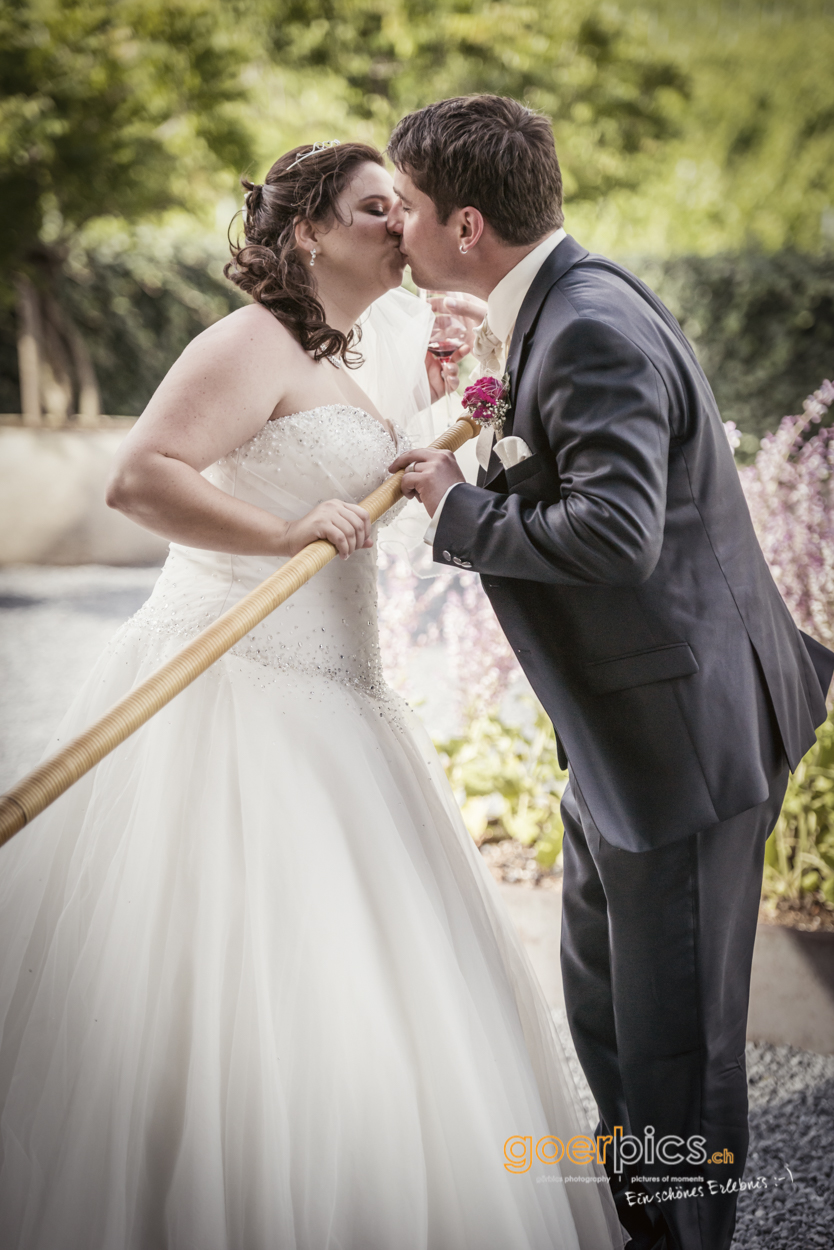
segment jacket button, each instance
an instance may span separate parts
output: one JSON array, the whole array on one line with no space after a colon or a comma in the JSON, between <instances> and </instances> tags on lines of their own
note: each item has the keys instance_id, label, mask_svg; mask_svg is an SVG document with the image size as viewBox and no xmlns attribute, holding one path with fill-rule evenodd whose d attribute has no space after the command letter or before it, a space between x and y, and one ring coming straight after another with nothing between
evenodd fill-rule
<instances>
[{"instance_id":1,"label":"jacket button","mask_svg":"<svg viewBox=\"0 0 834 1250\"><path fill-rule=\"evenodd\" d=\"M450 561L452 557L451 556L449 551L445 550L442 553L443 557L446 561Z\"/></svg>"},{"instance_id":2,"label":"jacket button","mask_svg":"<svg viewBox=\"0 0 834 1250\"><path fill-rule=\"evenodd\" d=\"M454 558L453 556L453 561L455 564L460 566L462 563L461 559L459 557L455 556Z\"/></svg>"},{"instance_id":3,"label":"jacket button","mask_svg":"<svg viewBox=\"0 0 834 1250\"><path fill-rule=\"evenodd\" d=\"M461 563L462 568L467 568L467 569L472 567L471 562L463 561Z\"/></svg>"}]
</instances>

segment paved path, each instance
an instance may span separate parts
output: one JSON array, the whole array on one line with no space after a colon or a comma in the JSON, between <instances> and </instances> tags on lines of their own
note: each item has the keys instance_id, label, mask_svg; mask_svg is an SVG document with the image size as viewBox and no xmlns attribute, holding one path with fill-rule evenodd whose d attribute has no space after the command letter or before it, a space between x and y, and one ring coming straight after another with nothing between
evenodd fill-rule
<instances>
[{"instance_id":1,"label":"paved path","mask_svg":"<svg viewBox=\"0 0 834 1250\"><path fill-rule=\"evenodd\" d=\"M0 788L4 788L38 763L58 723L113 633L146 599L158 575L158 569L82 566L69 568L24 567L0 569Z\"/></svg>"},{"instance_id":2,"label":"paved path","mask_svg":"<svg viewBox=\"0 0 834 1250\"><path fill-rule=\"evenodd\" d=\"M112 633L146 598L157 576L157 569L106 569L94 566L62 569L26 568L0 570L0 786L4 788L38 762L58 722ZM760 1044L748 1045L752 1141L747 1177L765 1177L768 1185L741 1195L735 1250L830 1250L834 1245L834 1058ZM593 1103L573 1054L575 1076L582 1088L590 1124L595 1121ZM564 1020L556 1018L567 1049L571 1047Z\"/></svg>"}]
</instances>

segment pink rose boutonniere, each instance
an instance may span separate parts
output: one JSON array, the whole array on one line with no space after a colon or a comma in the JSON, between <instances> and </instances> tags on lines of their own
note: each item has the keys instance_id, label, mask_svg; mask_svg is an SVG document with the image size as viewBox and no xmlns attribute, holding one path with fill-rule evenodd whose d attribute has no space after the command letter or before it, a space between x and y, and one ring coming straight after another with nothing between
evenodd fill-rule
<instances>
[{"instance_id":1,"label":"pink rose boutonniere","mask_svg":"<svg viewBox=\"0 0 834 1250\"><path fill-rule=\"evenodd\" d=\"M507 373L501 379L488 375L483 376L467 388L464 392L462 401L464 408L468 410L470 417L483 426L489 428L500 429L509 410L509 377Z\"/></svg>"}]
</instances>

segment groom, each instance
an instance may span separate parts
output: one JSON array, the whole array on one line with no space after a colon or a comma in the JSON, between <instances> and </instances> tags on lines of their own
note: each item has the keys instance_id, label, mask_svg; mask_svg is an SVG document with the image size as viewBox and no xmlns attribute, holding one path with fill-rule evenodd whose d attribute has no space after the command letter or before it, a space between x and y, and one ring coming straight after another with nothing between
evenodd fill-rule
<instances>
[{"instance_id":1,"label":"groom","mask_svg":"<svg viewBox=\"0 0 834 1250\"><path fill-rule=\"evenodd\" d=\"M553 721L571 780L561 806L565 829L562 971L571 1032L601 1115L600 1135L624 1134L622 1147L605 1159L620 1217L637 1250L727 1250L735 1222L734 1184L743 1172L748 1143L745 1038L750 971L766 839L777 819L789 774L816 739L834 655L798 631L777 591L756 540L729 444L707 380L677 323L655 295L626 269L588 252L562 229L560 170L548 121L511 100L482 96L445 100L403 118L390 141L398 200L389 220L420 288L464 291L488 301L475 351L499 374L507 370L509 411L497 445L480 436L478 485L466 484L452 454L428 450L403 454L392 465L430 512L435 560L476 571L528 678Z\"/></svg>"}]
</instances>

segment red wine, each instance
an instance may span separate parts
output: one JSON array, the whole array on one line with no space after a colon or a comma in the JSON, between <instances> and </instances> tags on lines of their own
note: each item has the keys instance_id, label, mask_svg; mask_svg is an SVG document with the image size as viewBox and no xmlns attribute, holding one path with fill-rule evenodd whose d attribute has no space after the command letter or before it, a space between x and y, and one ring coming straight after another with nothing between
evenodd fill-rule
<instances>
[{"instance_id":1,"label":"red wine","mask_svg":"<svg viewBox=\"0 0 834 1250\"><path fill-rule=\"evenodd\" d=\"M429 342L428 349L432 355L439 359L446 359L450 357L464 345L462 341L446 339Z\"/></svg>"}]
</instances>

